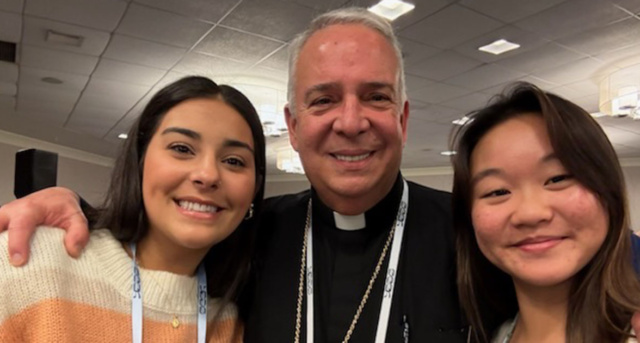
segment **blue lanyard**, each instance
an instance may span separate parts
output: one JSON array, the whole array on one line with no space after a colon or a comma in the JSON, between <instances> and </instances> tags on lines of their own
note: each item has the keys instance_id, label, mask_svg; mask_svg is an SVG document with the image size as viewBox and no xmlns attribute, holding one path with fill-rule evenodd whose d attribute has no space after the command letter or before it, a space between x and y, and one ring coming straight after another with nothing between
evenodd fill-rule
<instances>
[{"instance_id":1,"label":"blue lanyard","mask_svg":"<svg viewBox=\"0 0 640 343\"><path fill-rule=\"evenodd\" d=\"M136 260L136 244L132 242L130 248L132 255L132 268L133 272L132 293L132 341L135 343L142 343L142 326L143 320L142 291L140 275L139 269ZM197 301L198 309L197 340L198 343L204 343L206 339L207 298L208 300L206 273L202 264L200 264L197 271L198 288Z\"/></svg>"}]
</instances>

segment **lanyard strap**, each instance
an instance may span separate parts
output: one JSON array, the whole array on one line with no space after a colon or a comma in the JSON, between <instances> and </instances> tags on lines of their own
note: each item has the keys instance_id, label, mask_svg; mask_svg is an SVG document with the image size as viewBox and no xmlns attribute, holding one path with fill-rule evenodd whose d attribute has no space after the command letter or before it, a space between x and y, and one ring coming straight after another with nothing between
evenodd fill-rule
<instances>
[{"instance_id":1,"label":"lanyard strap","mask_svg":"<svg viewBox=\"0 0 640 343\"><path fill-rule=\"evenodd\" d=\"M142 291L140 275L139 269L136 260L136 244L131 241L130 248L132 255L132 269L133 273L132 292L132 339L133 343L142 343L142 326L143 320ZM197 343L204 343L206 339L206 328L207 306L208 297L207 288L206 273L202 264L200 264L197 271L198 288L197 295L198 320L197 323Z\"/></svg>"},{"instance_id":2,"label":"lanyard strap","mask_svg":"<svg viewBox=\"0 0 640 343\"><path fill-rule=\"evenodd\" d=\"M408 186L405 180L403 180L403 189L402 198L399 206L395 223L395 231L392 243L389 263L387 269L381 308L377 327L375 343L383 343L386 337L391 306L397 273L399 258L406 219L406 213L408 206ZM310 216L307 240L307 246L306 263L307 267L306 274L307 307L306 320L306 333L307 343L313 343L314 339L314 301L313 278L313 256L312 217Z\"/></svg>"}]
</instances>

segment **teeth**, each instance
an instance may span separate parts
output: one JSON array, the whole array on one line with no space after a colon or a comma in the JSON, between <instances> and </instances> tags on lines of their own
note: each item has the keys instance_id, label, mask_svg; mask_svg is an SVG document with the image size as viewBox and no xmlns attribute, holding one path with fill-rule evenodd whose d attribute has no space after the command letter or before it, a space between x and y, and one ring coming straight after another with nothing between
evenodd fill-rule
<instances>
[{"instance_id":1,"label":"teeth","mask_svg":"<svg viewBox=\"0 0 640 343\"><path fill-rule=\"evenodd\" d=\"M342 161L353 162L362 160L366 158L371 154L369 153L364 154L355 156L338 155L334 155L337 159Z\"/></svg>"},{"instance_id":2,"label":"teeth","mask_svg":"<svg viewBox=\"0 0 640 343\"><path fill-rule=\"evenodd\" d=\"M201 204L193 202L182 200L180 201L179 202L179 206L184 209L190 211L201 212L216 213L217 211L217 207L211 206L212 205Z\"/></svg>"}]
</instances>

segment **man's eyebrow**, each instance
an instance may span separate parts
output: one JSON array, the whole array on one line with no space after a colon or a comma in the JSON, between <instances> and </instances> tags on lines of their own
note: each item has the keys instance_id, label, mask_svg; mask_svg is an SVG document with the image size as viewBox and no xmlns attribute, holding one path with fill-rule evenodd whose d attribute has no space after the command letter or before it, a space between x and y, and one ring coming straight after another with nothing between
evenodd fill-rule
<instances>
[{"instance_id":1,"label":"man's eyebrow","mask_svg":"<svg viewBox=\"0 0 640 343\"><path fill-rule=\"evenodd\" d=\"M336 82L332 82L328 83L323 83L314 85L304 92L304 99L306 99L314 92L323 92L328 90L335 89L339 88L341 86L337 83Z\"/></svg>"},{"instance_id":2,"label":"man's eyebrow","mask_svg":"<svg viewBox=\"0 0 640 343\"><path fill-rule=\"evenodd\" d=\"M376 89L387 88L391 90L391 91L395 91L395 88L393 84L387 82L373 81L374 82L370 82L364 83L361 87L361 88L372 89Z\"/></svg>"},{"instance_id":3,"label":"man's eyebrow","mask_svg":"<svg viewBox=\"0 0 640 343\"><path fill-rule=\"evenodd\" d=\"M249 150L254 155L254 151L252 147L247 143L239 140L231 139L226 139L223 144L224 147L243 148Z\"/></svg>"},{"instance_id":4,"label":"man's eyebrow","mask_svg":"<svg viewBox=\"0 0 640 343\"><path fill-rule=\"evenodd\" d=\"M162 135L164 135L170 133L176 133L184 135L193 139L201 140L201 135L197 132L190 129L183 128L179 127L169 127L162 131Z\"/></svg>"}]
</instances>

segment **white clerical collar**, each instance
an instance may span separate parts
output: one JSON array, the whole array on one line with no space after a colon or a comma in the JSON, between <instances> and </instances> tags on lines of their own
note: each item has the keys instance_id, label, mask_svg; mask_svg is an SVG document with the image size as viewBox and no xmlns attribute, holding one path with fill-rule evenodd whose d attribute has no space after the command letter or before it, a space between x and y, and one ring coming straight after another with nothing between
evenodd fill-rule
<instances>
[{"instance_id":1,"label":"white clerical collar","mask_svg":"<svg viewBox=\"0 0 640 343\"><path fill-rule=\"evenodd\" d=\"M334 211L333 210L333 214L336 227L339 229L347 231L353 231L362 229L366 227L365 214L353 215L343 215Z\"/></svg>"}]
</instances>

